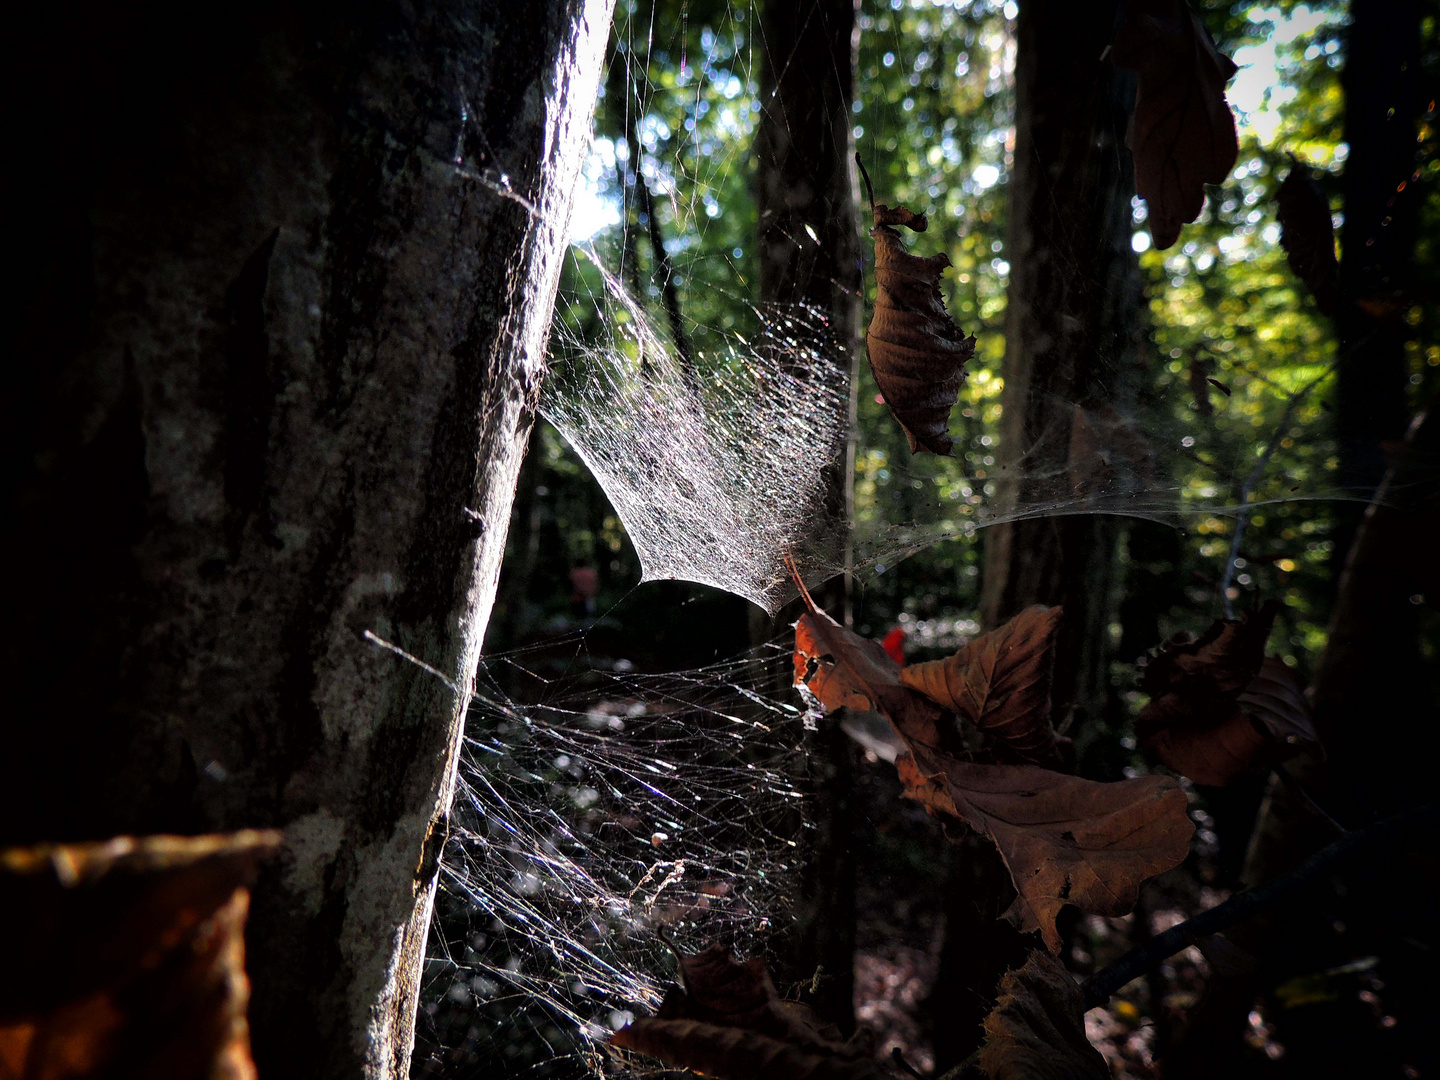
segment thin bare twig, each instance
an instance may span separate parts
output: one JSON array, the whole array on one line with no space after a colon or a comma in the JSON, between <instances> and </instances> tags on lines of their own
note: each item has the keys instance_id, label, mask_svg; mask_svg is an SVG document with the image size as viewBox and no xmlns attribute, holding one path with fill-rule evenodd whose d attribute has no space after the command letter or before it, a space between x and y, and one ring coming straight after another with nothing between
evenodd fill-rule
<instances>
[{"instance_id":1,"label":"thin bare twig","mask_svg":"<svg viewBox=\"0 0 1440 1080\"><path fill-rule=\"evenodd\" d=\"M1281 419L1255 466L1242 484L1237 498L1238 506L1231 546L1219 585L1219 592L1226 618L1234 618L1234 607L1229 593L1249 517L1249 500L1271 459L1288 432L1295 411L1310 391L1334 371L1333 363L1307 384L1291 394Z\"/></svg>"},{"instance_id":2,"label":"thin bare twig","mask_svg":"<svg viewBox=\"0 0 1440 1080\"><path fill-rule=\"evenodd\" d=\"M1123 986L1147 973L1153 966L1191 945L1195 939L1212 935L1277 904L1327 876L1342 864L1362 856L1373 857L1422 827L1433 827L1440 819L1440 803L1433 803L1396 815L1362 831L1351 832L1320 850L1294 871L1257 888L1234 895L1230 899L1158 935L1144 945L1131 950L1117 962L1095 973L1082 984L1086 1010L1102 1005Z\"/></svg>"},{"instance_id":3,"label":"thin bare twig","mask_svg":"<svg viewBox=\"0 0 1440 1080\"><path fill-rule=\"evenodd\" d=\"M1276 763L1272 770L1290 792L1294 796L1315 816L1319 819L1338 837L1345 837L1351 832L1338 822L1313 799L1301 783L1283 763Z\"/></svg>"}]
</instances>

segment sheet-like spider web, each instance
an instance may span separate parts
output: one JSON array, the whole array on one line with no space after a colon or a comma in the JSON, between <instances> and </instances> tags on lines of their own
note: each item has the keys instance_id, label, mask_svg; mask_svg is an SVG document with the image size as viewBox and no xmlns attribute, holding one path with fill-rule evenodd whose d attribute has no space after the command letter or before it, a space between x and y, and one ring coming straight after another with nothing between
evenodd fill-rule
<instances>
[{"instance_id":1,"label":"sheet-like spider web","mask_svg":"<svg viewBox=\"0 0 1440 1080\"><path fill-rule=\"evenodd\" d=\"M971 542L977 530L1002 520L1076 513L1117 513L1226 529L1238 510L1334 494L1323 474L1275 458L1330 370L1322 350L1297 383L1250 371L1236 388L1268 402L1253 421L1226 426L1186 410L1179 349L1170 350L1168 405L1114 402L1077 420L1077 403L1057 401L1051 413L1069 445L1064 464L1037 472L1028 460L1056 431L1042 428L1026 446L1000 446L994 438L998 396L961 398L951 423L960 447L954 459L917 458L863 445L855 476L872 490L848 536L827 479L845 463L851 429L850 361L822 311L756 306L739 255L714 254L723 187L746 169L744 157L756 109L754 9L730 8L725 19L729 44L705 30L705 54L679 55L681 87L696 86L681 142L691 153L666 158L648 101L663 90L628 62L638 40L687 31L621 22L638 123L628 141L598 140L586 176L593 200L616 199L616 175L643 176L669 216L671 273L686 280L692 311L710 294L726 296L744 325L690 319L683 349L656 281L642 282L633 269L640 232L612 226L575 245L576 268L561 296L541 410L602 487L640 559L645 580L680 578L733 592L772 612L793 594L787 558L813 583L849 568L865 580L907 555L945 541ZM670 950L721 939L763 954L789 917L805 823L804 703L787 689L789 656L774 646L698 670L648 676L588 662L584 635L564 645L487 657L476 685L437 904L437 934L422 996L420 1075L575 1075L612 1070L602 1039L638 1009L654 1006L675 969ZM1013 55L999 4L967 6L995 34L986 98L1005 87ZM998 174L1006 155L1002 115L994 138L975 151ZM999 386L997 355L972 363L971 386ZM1006 268L998 257L974 270L1003 296ZM1021 497L996 482L1010 469L1031 477ZM894 50L904 57L923 48L894 32ZM708 81L725 99L712 107L698 89ZM961 319L966 329L994 336L999 327ZM1116 379L1134 357L1109 360ZM917 249L950 227L942 219ZM967 180L963 198L986 195Z\"/></svg>"}]
</instances>

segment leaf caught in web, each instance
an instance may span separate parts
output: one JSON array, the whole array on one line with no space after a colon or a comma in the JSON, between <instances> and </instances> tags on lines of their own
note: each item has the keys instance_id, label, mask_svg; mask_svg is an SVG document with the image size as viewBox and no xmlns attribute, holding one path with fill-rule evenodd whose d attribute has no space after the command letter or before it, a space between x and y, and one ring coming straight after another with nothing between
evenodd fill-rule
<instances>
[{"instance_id":1,"label":"leaf caught in web","mask_svg":"<svg viewBox=\"0 0 1440 1080\"><path fill-rule=\"evenodd\" d=\"M1050 716L1050 690L1054 661L1054 636L1061 617L1061 608L1036 605L1022 611L1004 625L977 638L946 660L913 665L899 672L899 681L955 712L1023 758L1033 762L1054 763L1059 757Z\"/></svg>"},{"instance_id":2,"label":"leaf caught in web","mask_svg":"<svg viewBox=\"0 0 1440 1080\"><path fill-rule=\"evenodd\" d=\"M912 453L924 450L948 456L954 443L948 433L949 414L965 376L965 365L974 354L975 338L964 334L947 313L939 285L941 274L951 263L943 252L922 258L906 252L896 225L922 233L927 227L927 217L904 208L875 204L872 191L870 199L874 222L876 298L865 344L874 377L888 408L904 429Z\"/></svg>"},{"instance_id":3,"label":"leaf caught in web","mask_svg":"<svg viewBox=\"0 0 1440 1080\"><path fill-rule=\"evenodd\" d=\"M1225 98L1225 85L1238 69L1232 60L1219 52L1204 25L1184 0L1131 0L1111 50L1115 64L1138 72L1137 97L1126 140L1135 160L1136 192L1147 201L1149 225L1156 249L1168 248L1177 241L1183 223L1195 221L1204 205L1204 184L1219 184L1225 181L1239 154L1233 115Z\"/></svg>"},{"instance_id":4,"label":"leaf caught in web","mask_svg":"<svg viewBox=\"0 0 1440 1080\"><path fill-rule=\"evenodd\" d=\"M1321 312L1330 315L1335 313L1338 293L1338 271L1332 220L1329 203L1308 167L1291 155L1292 167L1276 193L1280 239L1292 271L1308 286Z\"/></svg>"},{"instance_id":5,"label":"leaf caught in web","mask_svg":"<svg viewBox=\"0 0 1440 1080\"><path fill-rule=\"evenodd\" d=\"M942 752L942 741L947 748L957 748L950 737L955 727L943 708L921 693L902 683L902 668L878 643L864 638L839 625L823 611L817 610L805 613L796 624L795 684L805 686L818 700L827 713L843 707L861 712L872 711L884 714L908 746L936 753Z\"/></svg>"},{"instance_id":6,"label":"leaf caught in web","mask_svg":"<svg viewBox=\"0 0 1440 1080\"><path fill-rule=\"evenodd\" d=\"M1113 783L1096 782L1032 766L970 764L948 757L921 767L911 755L896 760L907 794L935 813L953 815L994 841L1010 872L1019 895L1006 915L1023 931L1040 930L1048 948L1058 952L1062 942L1054 920L1062 907L1070 903L1091 914L1119 917L1133 909L1142 881L1180 864L1188 854L1194 827L1188 817L1186 796L1172 778L1150 775Z\"/></svg>"},{"instance_id":7,"label":"leaf caught in web","mask_svg":"<svg viewBox=\"0 0 1440 1080\"><path fill-rule=\"evenodd\" d=\"M915 668L901 669L878 644L857 636L814 608L796 623L795 682L808 688L827 711L843 708L884 712L909 749L894 761L909 796L937 815L952 815L996 843L1020 895L1008 914L1024 930L1041 929L1049 948L1060 948L1054 917L1067 902L1097 915L1121 915L1133 908L1141 881L1181 863L1188 853L1193 827L1186 813L1186 797L1172 778L1151 776L1110 784L1093 782L1029 765L984 765L965 762L951 718L941 705L913 687ZM1046 690L1042 714L1048 714L1048 643L1059 609L1028 610L1011 630L1017 652L1013 682L998 662L991 665L992 683L1028 702L1043 674ZM1009 635L1000 632L976 651L983 673L990 649L998 661ZM952 700L985 716L985 702L962 686ZM1018 724L1015 732L1030 733L1025 723Z\"/></svg>"},{"instance_id":8,"label":"leaf caught in web","mask_svg":"<svg viewBox=\"0 0 1440 1080\"><path fill-rule=\"evenodd\" d=\"M979 1066L991 1080L1108 1080L1110 1072L1103 1056L1085 1039L1083 995L1080 988L1058 960L1041 951L1032 951L1023 967L1009 971L1001 978L999 999L983 1023L987 1038L980 1051Z\"/></svg>"},{"instance_id":9,"label":"leaf caught in web","mask_svg":"<svg viewBox=\"0 0 1440 1080\"><path fill-rule=\"evenodd\" d=\"M1147 667L1141 685L1153 698L1137 719L1137 735L1143 747L1169 768L1199 783L1221 787L1257 765L1276 763L1317 740L1300 676L1277 657L1265 657L1263 649L1278 607L1272 603L1253 616L1235 620L1218 620L1196 641L1171 641Z\"/></svg>"},{"instance_id":10,"label":"leaf caught in web","mask_svg":"<svg viewBox=\"0 0 1440 1080\"><path fill-rule=\"evenodd\" d=\"M244 967L244 929L251 883L261 860L278 850L279 833L245 831L226 835L191 837L162 836L0 850L0 901L9 924L26 928L10 937L0 963L0 1059L14 1076L95 1076L253 1077L246 1013L249 989Z\"/></svg>"},{"instance_id":11,"label":"leaf caught in web","mask_svg":"<svg viewBox=\"0 0 1440 1080\"><path fill-rule=\"evenodd\" d=\"M610 1044L649 1055L674 1068L685 1068L725 1080L891 1080L891 1074L869 1058L868 1041L862 1036L843 1043L834 1026L822 1024L804 1004L780 1000L761 960L735 961L726 945L716 943L698 954L680 956L680 972L684 985L671 988L654 1017L641 1018L611 1036Z\"/></svg>"}]
</instances>

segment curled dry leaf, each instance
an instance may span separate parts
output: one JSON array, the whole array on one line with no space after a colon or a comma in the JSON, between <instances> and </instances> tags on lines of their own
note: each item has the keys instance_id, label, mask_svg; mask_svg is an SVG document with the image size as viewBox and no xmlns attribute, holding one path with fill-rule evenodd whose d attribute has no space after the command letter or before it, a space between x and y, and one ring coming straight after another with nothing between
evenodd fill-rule
<instances>
[{"instance_id":1,"label":"curled dry leaf","mask_svg":"<svg viewBox=\"0 0 1440 1080\"><path fill-rule=\"evenodd\" d=\"M820 1024L805 1006L780 999L760 958L737 962L727 946L717 943L697 954L679 956L682 987L671 987L655 1016L640 1019L610 1037L611 1044L655 1057L671 1067L690 1069L726 1080L890 1080L890 1074L870 1059L864 1037L843 1043L833 1026Z\"/></svg>"},{"instance_id":2,"label":"curled dry leaf","mask_svg":"<svg viewBox=\"0 0 1440 1080\"><path fill-rule=\"evenodd\" d=\"M1199 640L1170 642L1147 668L1141 685L1153 698L1137 720L1137 734L1144 748L1171 769L1199 783L1221 787L1257 765L1270 765L1317 741L1301 677L1277 657L1264 657L1263 648L1277 609L1272 603L1255 616L1238 620L1218 620Z\"/></svg>"},{"instance_id":3,"label":"curled dry leaf","mask_svg":"<svg viewBox=\"0 0 1440 1080\"><path fill-rule=\"evenodd\" d=\"M1148 203L1148 219L1155 246L1163 250L1174 244L1184 223L1196 220L1204 204L1204 185L1224 183L1239 154L1234 120L1225 97L1225 86L1238 67L1218 50L1206 29L1184 0L1128 0L1125 19L1111 48L1115 64L1138 72L1136 100L1126 141L1135 159L1137 193Z\"/></svg>"},{"instance_id":4,"label":"curled dry leaf","mask_svg":"<svg viewBox=\"0 0 1440 1080\"><path fill-rule=\"evenodd\" d=\"M796 624L795 685L807 687L827 712L840 708L882 713L909 747L936 753L959 749L953 725L943 709L923 694L900 682L902 669L879 644L846 630L821 610L805 613Z\"/></svg>"},{"instance_id":5,"label":"curled dry leaf","mask_svg":"<svg viewBox=\"0 0 1440 1080\"><path fill-rule=\"evenodd\" d=\"M941 274L951 262L943 252L923 258L907 253L895 225L922 232L928 227L926 218L903 207L876 205L871 196L877 291L871 320L866 332L866 346L874 377L889 409L905 431L912 453L924 450L947 456L954 444L947 431L949 415L965 376L964 366L974 354L975 338L964 334L947 313L939 285Z\"/></svg>"},{"instance_id":6,"label":"curled dry leaf","mask_svg":"<svg viewBox=\"0 0 1440 1080\"><path fill-rule=\"evenodd\" d=\"M1026 760L1047 763L1058 762L1058 752L1050 715L1050 691L1054 662L1054 636L1061 617L1061 608L1036 605L1022 611L1004 625L973 640L947 660L912 665L899 673L899 681L966 719Z\"/></svg>"},{"instance_id":7,"label":"curled dry leaf","mask_svg":"<svg viewBox=\"0 0 1440 1080\"><path fill-rule=\"evenodd\" d=\"M1110 1072L1104 1058L1085 1038L1083 996L1080 988L1058 960L1043 952L1033 951L1020 969L1009 971L1001 978L999 999L984 1023L986 1040L980 1051L979 1066L991 1080L1108 1080Z\"/></svg>"},{"instance_id":8,"label":"curled dry leaf","mask_svg":"<svg viewBox=\"0 0 1440 1080\"><path fill-rule=\"evenodd\" d=\"M1329 203L1308 167L1292 156L1292 168L1277 191L1277 216L1281 231L1280 238L1292 271L1308 286L1321 312L1334 315L1338 294L1338 270L1332 220Z\"/></svg>"},{"instance_id":9,"label":"curled dry leaf","mask_svg":"<svg viewBox=\"0 0 1440 1080\"><path fill-rule=\"evenodd\" d=\"M1049 949L1057 952L1062 944L1054 919L1066 903L1093 914L1116 917L1132 910L1142 881L1180 864L1187 855L1194 827L1188 817L1186 797L1172 778L1150 775L1114 783L1100 783L1032 766L970 764L950 758L928 761L916 754L896 760L907 794L934 812L955 816L994 841L1009 869L1019 896L1006 915L1022 930L1040 930Z\"/></svg>"},{"instance_id":10,"label":"curled dry leaf","mask_svg":"<svg viewBox=\"0 0 1440 1080\"><path fill-rule=\"evenodd\" d=\"M0 1060L14 1076L57 1078L106 1075L249 1080L254 1077L246 1015L249 989L244 969L244 927L251 883L260 861L278 848L279 833L247 831L222 836L119 838L107 842L48 845L0 850L0 909L25 932L11 935L0 961Z\"/></svg>"}]
</instances>

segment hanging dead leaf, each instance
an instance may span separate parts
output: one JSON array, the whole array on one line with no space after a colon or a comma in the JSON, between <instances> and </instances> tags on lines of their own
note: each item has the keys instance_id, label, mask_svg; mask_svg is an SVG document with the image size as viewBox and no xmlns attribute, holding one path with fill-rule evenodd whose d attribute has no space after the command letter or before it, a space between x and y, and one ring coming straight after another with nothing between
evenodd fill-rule
<instances>
[{"instance_id":1,"label":"hanging dead leaf","mask_svg":"<svg viewBox=\"0 0 1440 1080\"><path fill-rule=\"evenodd\" d=\"M1251 618L1217 621L1198 641L1172 641L1146 669L1141 686L1153 696L1137 721L1137 735L1145 749L1169 768L1201 784L1223 786L1255 766L1273 764L1317 741L1302 681L1281 659L1262 654L1277 608L1272 602Z\"/></svg>"},{"instance_id":2,"label":"hanging dead leaf","mask_svg":"<svg viewBox=\"0 0 1440 1080\"><path fill-rule=\"evenodd\" d=\"M861 162L874 219L876 297L871 320L866 332L866 346L875 380L888 408L905 431L912 453L924 450L948 456L954 443L947 432L949 415L965 376L965 365L974 354L975 338L964 334L947 313L939 285L941 274L951 262L943 252L923 258L907 253L895 225L922 232L927 228L927 218L902 207L877 206Z\"/></svg>"},{"instance_id":3,"label":"hanging dead leaf","mask_svg":"<svg viewBox=\"0 0 1440 1080\"><path fill-rule=\"evenodd\" d=\"M755 958L742 962L734 959L728 947L717 943L697 954L679 956L682 985L670 988L655 1017L641 1018L610 1037L611 1044L652 1056L674 1068L686 1068L716 1077L737 1080L891 1080L890 1074L869 1058L869 1043L864 1035L845 1043L832 1025L822 1024L806 1006L780 999L761 959Z\"/></svg>"},{"instance_id":4,"label":"hanging dead leaf","mask_svg":"<svg viewBox=\"0 0 1440 1080\"><path fill-rule=\"evenodd\" d=\"M907 745L936 753L959 749L953 723L943 708L921 693L901 683L901 668L880 645L840 626L823 611L813 609L796 622L795 684L807 687L827 712L840 708L878 712L886 716Z\"/></svg>"},{"instance_id":5,"label":"hanging dead leaf","mask_svg":"<svg viewBox=\"0 0 1440 1080\"><path fill-rule=\"evenodd\" d=\"M1058 753L1050 715L1050 688L1054 662L1054 638L1061 616L1061 608L1036 605L1022 611L1004 625L977 638L946 660L913 665L899 672L899 682L922 693L945 708L955 712L1026 760L1044 763L1058 763Z\"/></svg>"},{"instance_id":6,"label":"hanging dead leaf","mask_svg":"<svg viewBox=\"0 0 1440 1080\"><path fill-rule=\"evenodd\" d=\"M1291 155L1292 167L1277 191L1277 216L1280 227L1280 239L1292 271L1308 286L1322 314L1335 314L1338 293L1338 270L1332 220L1329 203L1308 167Z\"/></svg>"},{"instance_id":7,"label":"hanging dead leaf","mask_svg":"<svg viewBox=\"0 0 1440 1080\"><path fill-rule=\"evenodd\" d=\"M1049 949L1057 952L1062 943L1054 919L1066 903L1093 914L1118 917L1133 909L1142 881L1180 864L1188 854L1194 827L1188 817L1186 797L1172 778L1151 775L1114 783L1100 783L1032 766L970 764L950 758L929 762L908 755L896 761L908 795L936 813L951 814L993 840L1006 863L1019 895L1006 915L1023 930L1040 930Z\"/></svg>"},{"instance_id":8,"label":"hanging dead leaf","mask_svg":"<svg viewBox=\"0 0 1440 1080\"><path fill-rule=\"evenodd\" d=\"M1021 969L1007 971L1000 981L998 1001L984 1022L986 1040L980 1051L979 1066L991 1080L1108 1080L1110 1072L1104 1058L1085 1037L1083 993L1060 962L1045 952L1032 951Z\"/></svg>"},{"instance_id":9,"label":"hanging dead leaf","mask_svg":"<svg viewBox=\"0 0 1440 1080\"><path fill-rule=\"evenodd\" d=\"M84 1076L156 1076L251 1080L243 932L249 897L247 888L261 860L279 847L278 833L248 831L224 836L121 838L102 843L46 845L0 851L0 904L9 923L25 930L8 936L0 967L0 1073L47 1080Z\"/></svg>"},{"instance_id":10,"label":"hanging dead leaf","mask_svg":"<svg viewBox=\"0 0 1440 1080\"><path fill-rule=\"evenodd\" d=\"M1186 814L1186 800L1173 778L1147 777L1104 785L1028 765L978 765L965 762L948 713L935 701L902 682L901 669L879 646L847 631L815 607L802 583L799 588L810 609L796 624L796 684L808 686L827 710L844 707L884 713L909 749L894 761L908 795L935 813L959 819L996 843L1020 895L1008 914L1025 930L1040 929L1051 949L1060 948L1054 917L1067 902L1095 914L1120 915L1133 908L1141 881L1178 864L1187 855L1193 827ZM1020 622L1021 643L1035 636L1047 642L1056 616L1043 607ZM1027 662L1018 663L1013 693L1025 700L1042 660L1035 669ZM985 699L977 699L963 685L953 699L985 715ZM997 636L991 644L1001 651L1005 641Z\"/></svg>"},{"instance_id":11,"label":"hanging dead leaf","mask_svg":"<svg viewBox=\"0 0 1440 1080\"><path fill-rule=\"evenodd\" d=\"M1125 20L1114 40L1111 52L1116 65L1138 72L1136 100L1126 141L1134 156L1137 193L1147 201L1150 231L1157 249L1169 248L1178 238L1182 224L1196 220L1204 204L1204 185L1224 183L1239 154L1234 119L1225 97L1225 86L1238 67L1218 50L1205 27L1184 0L1128 0Z\"/></svg>"}]
</instances>

